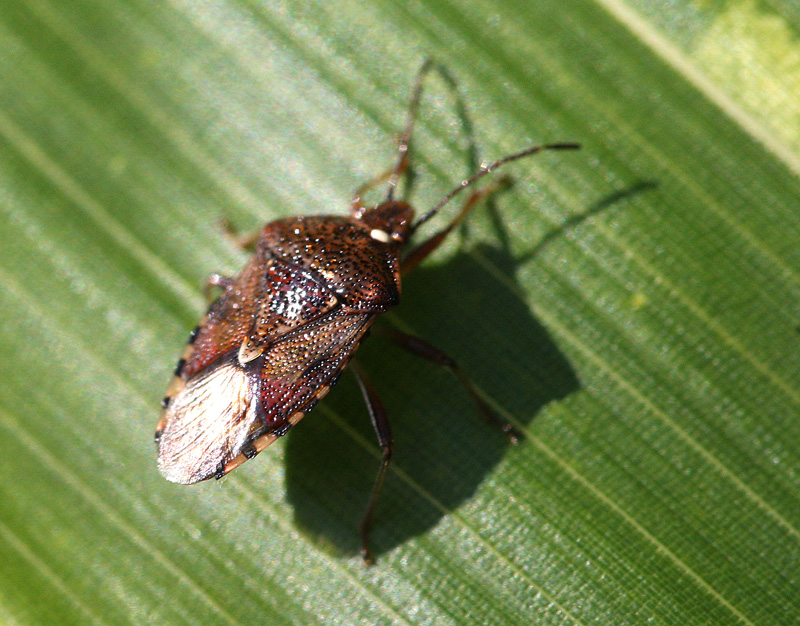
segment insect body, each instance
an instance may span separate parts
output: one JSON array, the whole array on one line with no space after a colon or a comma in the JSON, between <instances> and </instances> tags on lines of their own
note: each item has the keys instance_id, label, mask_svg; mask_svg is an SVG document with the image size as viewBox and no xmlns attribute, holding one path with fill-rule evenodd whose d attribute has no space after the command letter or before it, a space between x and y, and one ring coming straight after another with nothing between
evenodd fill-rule
<instances>
[{"instance_id":1,"label":"insect body","mask_svg":"<svg viewBox=\"0 0 800 626\"><path fill-rule=\"evenodd\" d=\"M399 250L405 242L413 211L403 202L390 202L370 211L361 218L326 216L291 218L270 223L262 230L256 252L237 279L226 284L224 293L211 307L181 361L165 401L166 407L157 431L159 446L159 468L169 481L187 484L226 474L271 443L313 407L340 374L376 316L399 303L400 287Z\"/></svg>"},{"instance_id":2,"label":"insect body","mask_svg":"<svg viewBox=\"0 0 800 626\"><path fill-rule=\"evenodd\" d=\"M235 279L216 278L213 282L224 290L192 334L163 401L164 410L156 431L159 470L171 482L190 484L213 477L220 478L266 448L309 412L339 377L377 316L400 303L401 274L409 271L439 246L488 188L472 193L455 219L415 247L408 245L416 230L454 196L498 166L545 149L576 149L576 144L555 144L533 147L491 163L466 180L415 221L413 207L393 198L397 182L406 167L411 131L420 96L422 79L433 66L426 62L420 73L412 100L408 124L400 142L400 157L396 166L384 176L390 183L385 201L367 210L356 196L349 216L292 217L269 223L259 232L253 257ZM362 553L369 562L368 534L372 512L392 454L392 438L387 417L374 388L359 367L355 368L384 456L361 526ZM419 339L393 331L390 338L418 355L446 366L455 372L487 419L498 422L453 361L437 350ZM498 424L514 438L515 433L509 425Z\"/></svg>"}]
</instances>

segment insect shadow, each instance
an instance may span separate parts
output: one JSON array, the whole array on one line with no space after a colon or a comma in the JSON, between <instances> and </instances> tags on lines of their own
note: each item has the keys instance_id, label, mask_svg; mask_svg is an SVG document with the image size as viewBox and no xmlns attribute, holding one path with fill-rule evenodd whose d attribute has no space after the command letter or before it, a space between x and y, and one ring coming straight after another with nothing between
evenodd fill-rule
<instances>
[{"instance_id":1,"label":"insect shadow","mask_svg":"<svg viewBox=\"0 0 800 626\"><path fill-rule=\"evenodd\" d=\"M448 353L489 398L517 421L523 431L548 403L564 399L581 387L577 375L544 326L532 315L528 304L519 297L515 277L518 267L566 230L628 198L651 187L654 183L641 183L610 196L543 237L522 259L510 255L501 218L495 221L500 245L481 244L464 250L440 265L424 264L404 280L402 302L393 320ZM449 371L419 359L378 336L367 340L359 351L359 360L381 394L392 425L395 441L393 464L378 503L372 537L377 555L433 528L442 517L468 501L511 446L508 438L481 420L466 391ZM288 435L285 458L287 493L298 527L313 541L334 554L355 555L361 549L354 529L358 526L380 456L361 395L352 376L345 374L340 383L310 417Z\"/></svg>"}]
</instances>

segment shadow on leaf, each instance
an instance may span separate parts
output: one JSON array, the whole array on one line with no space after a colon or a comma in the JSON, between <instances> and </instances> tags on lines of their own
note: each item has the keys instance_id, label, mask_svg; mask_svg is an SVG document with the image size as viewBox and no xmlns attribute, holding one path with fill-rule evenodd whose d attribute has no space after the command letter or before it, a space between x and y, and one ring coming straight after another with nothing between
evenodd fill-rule
<instances>
[{"instance_id":1,"label":"shadow on leaf","mask_svg":"<svg viewBox=\"0 0 800 626\"><path fill-rule=\"evenodd\" d=\"M498 230L500 246L478 245L440 265L425 264L404 279L403 303L389 319L451 355L494 405L523 432L546 404L565 398L580 388L576 373L521 297L514 278L520 262L508 252L507 237ZM419 359L378 337L364 343L357 356L379 391L390 418L395 442L393 461L377 507L371 535L371 546L377 557L407 540L426 532L471 497L512 446L506 436L481 420L465 389L449 371ZM352 376L346 376L311 416L289 434L286 450L287 491L299 528L330 552L347 555L359 553L358 527L379 465L380 453L361 395ZM548 234L522 258L527 261L556 236L628 198L655 187L655 183L643 182L611 195Z\"/></svg>"},{"instance_id":2,"label":"shadow on leaf","mask_svg":"<svg viewBox=\"0 0 800 626\"><path fill-rule=\"evenodd\" d=\"M377 555L430 529L447 513L463 505L502 458L511 444L505 435L482 421L463 387L449 371L418 359L377 336L364 344L358 357L380 392L391 420L395 443L393 463L377 507L371 542ZM470 254L460 254L444 265L420 268L406 280L403 304L396 313L401 324L451 355L479 388L523 429L547 403L563 398L579 388L575 374L548 334L511 287L498 282L481 259L499 268L505 265L500 249L479 247ZM299 526L323 545L332 545L337 552L354 555L359 549L357 530L378 466L379 452L360 393L351 377L347 377L316 411L323 415L309 418L289 436L286 451L287 490ZM369 450L355 443L358 439L369 442Z\"/></svg>"}]
</instances>

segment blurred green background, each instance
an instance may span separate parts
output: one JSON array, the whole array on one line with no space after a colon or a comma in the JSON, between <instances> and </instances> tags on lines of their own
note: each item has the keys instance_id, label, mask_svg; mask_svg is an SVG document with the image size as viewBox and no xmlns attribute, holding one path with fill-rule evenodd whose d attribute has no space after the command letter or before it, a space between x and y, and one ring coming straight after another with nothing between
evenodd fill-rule
<instances>
[{"instance_id":1,"label":"blurred green background","mask_svg":"<svg viewBox=\"0 0 800 626\"><path fill-rule=\"evenodd\" d=\"M0 624L362 624L787 625L800 616L800 210L800 12L795 2L751 0L623 3L615 0L328 2L20 0L0 5ZM311 416L278 444L222 481L187 487L169 484L157 472L152 437L163 393L186 337L204 310L202 283L210 272L235 273L246 259L220 231L221 219L247 230L279 216L346 210L353 189L391 164L414 75L427 56L446 66L459 90L436 77L428 85L414 146L412 202L424 210L471 170L471 144L485 160L543 141L579 141L583 151L543 154L507 167L515 185L476 211L468 226L405 282L404 303L388 319L455 356L497 412L525 431L526 440L515 447L482 423L454 378L374 338L360 352L393 420L397 453L377 512L373 540L379 563L366 569L357 553L356 528L380 455L356 386L348 374Z\"/></svg>"}]
</instances>

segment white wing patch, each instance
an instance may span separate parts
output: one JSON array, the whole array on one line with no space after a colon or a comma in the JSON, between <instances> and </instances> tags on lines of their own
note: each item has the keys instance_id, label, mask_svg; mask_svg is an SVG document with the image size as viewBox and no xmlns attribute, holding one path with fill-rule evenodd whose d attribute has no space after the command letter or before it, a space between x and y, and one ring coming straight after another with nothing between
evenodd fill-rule
<instances>
[{"instance_id":1,"label":"white wing patch","mask_svg":"<svg viewBox=\"0 0 800 626\"><path fill-rule=\"evenodd\" d=\"M165 426L159 440L158 468L168 481L183 484L191 484L213 476L220 467L239 454L256 419L258 401L257 386L235 359L199 373L172 399L164 414Z\"/></svg>"}]
</instances>

